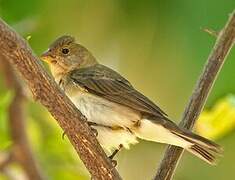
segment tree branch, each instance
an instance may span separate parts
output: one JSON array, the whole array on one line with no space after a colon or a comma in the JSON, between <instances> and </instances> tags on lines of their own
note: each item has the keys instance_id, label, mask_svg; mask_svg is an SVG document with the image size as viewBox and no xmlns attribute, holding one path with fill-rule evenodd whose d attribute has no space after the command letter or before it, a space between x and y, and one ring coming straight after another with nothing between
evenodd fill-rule
<instances>
[{"instance_id":1,"label":"tree branch","mask_svg":"<svg viewBox=\"0 0 235 180\"><path fill-rule=\"evenodd\" d=\"M10 63L16 67L31 90L34 98L43 104L57 121L66 134L82 160L94 179L104 180L121 179L121 178L109 159L107 157L93 134L84 117L64 93L57 85L43 68L38 59L33 55L32 51L26 42L13 30L0 19L0 55L4 56Z\"/></svg>"},{"instance_id":2,"label":"tree branch","mask_svg":"<svg viewBox=\"0 0 235 180\"><path fill-rule=\"evenodd\" d=\"M31 149L29 143L26 133L25 121L24 112L24 102L25 98L24 95L23 90L20 83L19 83L16 75L13 69L9 63L9 62L4 59L4 57L1 57L0 60L2 67L3 71L5 75L6 82L9 88L11 88L14 92L14 97L9 107L9 120L10 132L13 142L12 152L17 161L21 165L29 179L40 180L44 179L37 163L36 162Z\"/></svg>"},{"instance_id":3,"label":"tree branch","mask_svg":"<svg viewBox=\"0 0 235 180\"><path fill-rule=\"evenodd\" d=\"M191 129L193 126L200 113L203 108L214 82L228 54L234 43L235 39L235 10L231 15L227 23L223 29L219 34L213 49L211 53L208 58L208 60L200 77L196 85L190 100L184 112L182 120L180 123L181 128ZM160 165L154 180L169 180L172 178L178 162L183 152L182 148L171 146L169 146L166 151L163 159Z\"/></svg>"}]
</instances>

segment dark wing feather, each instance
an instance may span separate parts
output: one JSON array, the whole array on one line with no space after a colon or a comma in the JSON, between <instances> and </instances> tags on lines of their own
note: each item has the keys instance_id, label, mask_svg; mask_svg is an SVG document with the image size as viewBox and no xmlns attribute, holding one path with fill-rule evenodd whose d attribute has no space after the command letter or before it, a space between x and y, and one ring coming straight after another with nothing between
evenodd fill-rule
<instances>
[{"instance_id":1,"label":"dark wing feather","mask_svg":"<svg viewBox=\"0 0 235 180\"><path fill-rule=\"evenodd\" d=\"M89 92L102 97L108 100L128 107L138 111L144 114L151 115L159 117L167 116L162 110L146 97L136 90L133 87L129 82L118 73L103 65L98 64L87 68L77 69L71 72L69 77L71 78L73 82L85 88Z\"/></svg>"}]
</instances>

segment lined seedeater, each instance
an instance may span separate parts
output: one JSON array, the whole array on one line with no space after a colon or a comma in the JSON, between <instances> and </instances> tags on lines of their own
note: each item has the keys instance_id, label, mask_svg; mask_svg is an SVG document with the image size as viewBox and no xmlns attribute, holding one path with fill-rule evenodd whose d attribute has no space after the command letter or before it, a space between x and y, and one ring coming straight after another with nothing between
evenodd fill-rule
<instances>
[{"instance_id":1,"label":"lined seedeater","mask_svg":"<svg viewBox=\"0 0 235 180\"><path fill-rule=\"evenodd\" d=\"M40 58L48 63L52 74L55 80L80 111L87 119L89 125L97 131L97 138L102 147L110 154L110 158L113 158L120 148L129 148L130 145L138 143L138 139L142 139L162 143L170 144L184 148L191 153L197 156L210 164L215 164L217 155L222 153L222 148L215 143L209 140L184 129L182 129L172 122L162 110L148 98L134 88L129 81L113 70L97 62L96 58L83 46L77 43L73 37L69 36L62 36L52 43L47 51Z\"/></svg>"}]
</instances>

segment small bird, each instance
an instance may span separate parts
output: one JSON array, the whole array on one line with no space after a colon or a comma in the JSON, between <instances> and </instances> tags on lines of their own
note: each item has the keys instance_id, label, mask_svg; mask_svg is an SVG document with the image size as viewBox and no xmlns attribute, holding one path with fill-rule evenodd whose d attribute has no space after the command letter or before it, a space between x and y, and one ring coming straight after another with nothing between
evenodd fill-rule
<instances>
[{"instance_id":1,"label":"small bird","mask_svg":"<svg viewBox=\"0 0 235 180\"><path fill-rule=\"evenodd\" d=\"M222 148L215 143L205 138L195 134L185 129L180 128L168 118L166 114L155 104L149 99L134 88L129 81L113 70L103 65L99 64L94 56L83 46L76 42L73 37L66 35L60 37L51 44L46 52L41 55L41 59L48 63L52 74L55 80L75 105L86 118L88 123L97 133L97 138L99 142L111 159L116 155L119 150L123 147L128 149L130 145L138 143L139 139L169 144L181 147L212 165L216 164L216 157L222 153Z\"/></svg>"}]
</instances>

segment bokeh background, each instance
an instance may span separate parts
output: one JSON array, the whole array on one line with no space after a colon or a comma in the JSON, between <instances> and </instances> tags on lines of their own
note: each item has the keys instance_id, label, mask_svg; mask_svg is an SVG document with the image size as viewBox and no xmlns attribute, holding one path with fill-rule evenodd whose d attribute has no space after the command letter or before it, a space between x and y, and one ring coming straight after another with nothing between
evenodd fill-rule
<instances>
[{"instance_id":1,"label":"bokeh background","mask_svg":"<svg viewBox=\"0 0 235 180\"><path fill-rule=\"evenodd\" d=\"M224 25L229 15L235 7L235 0L148 0L144 1L138 0L101 0L97 1L87 0L0 0L0 16L25 38L29 37L29 43L36 54L39 55L48 48L49 43L59 36L65 34L74 35L78 41L89 49L100 62L118 71L131 81L134 86L155 102L175 121L179 121L196 81L211 50L216 38L202 31L203 28L210 28L218 32ZM27 105L27 132L36 158L46 177L51 180L82 180L89 179L89 175L85 168L66 138L62 140L61 136L63 132L45 109L40 105L29 98ZM175 180L215 179L213 180L230 179L235 176L235 132L233 128L235 124L235 116L232 114L226 123L229 129L218 130L218 136L209 136L224 147L225 153L218 166L211 167L197 158L185 153L179 165L175 175ZM119 173L126 180L142 180L151 179L155 173L166 146L155 143L142 141L130 149L121 151L117 156ZM221 113L217 118L217 127L224 126L222 120L225 112L234 112L235 78L234 74L235 64L235 49L233 49L223 67L206 104L204 116L197 127L203 126L203 122L211 124L207 122L212 112L217 110ZM7 151L11 145L11 139L9 135L7 109L12 97L12 92L7 89L3 80L3 75L0 75L0 151ZM10 167L20 180L25 178L19 165L14 164ZM222 103L221 108L214 109L217 103ZM7 179L5 175L0 173L0 179ZM199 128L198 132L207 134Z\"/></svg>"}]
</instances>

